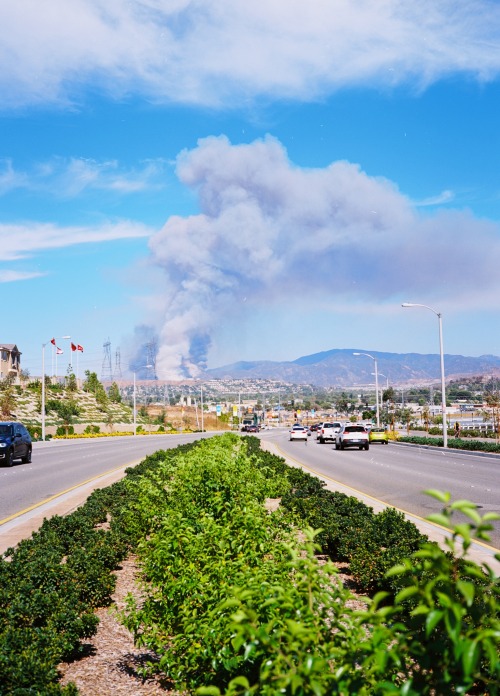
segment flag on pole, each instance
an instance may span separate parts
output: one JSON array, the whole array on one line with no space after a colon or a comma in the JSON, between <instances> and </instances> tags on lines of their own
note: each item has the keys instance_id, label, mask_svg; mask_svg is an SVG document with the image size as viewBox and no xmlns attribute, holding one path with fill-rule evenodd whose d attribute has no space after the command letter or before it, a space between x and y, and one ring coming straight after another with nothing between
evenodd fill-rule
<instances>
[{"instance_id":1,"label":"flag on pole","mask_svg":"<svg viewBox=\"0 0 500 696\"><path fill-rule=\"evenodd\" d=\"M50 342L51 344L55 346L56 344L55 338L52 338Z\"/></svg>"},{"instance_id":2,"label":"flag on pole","mask_svg":"<svg viewBox=\"0 0 500 696\"><path fill-rule=\"evenodd\" d=\"M57 347L56 351L56 355L64 354L62 353L64 352L61 348Z\"/></svg>"},{"instance_id":3,"label":"flag on pole","mask_svg":"<svg viewBox=\"0 0 500 696\"><path fill-rule=\"evenodd\" d=\"M77 346L77 350L82 352L83 354L83 348L82 346L78 344Z\"/></svg>"},{"instance_id":4,"label":"flag on pole","mask_svg":"<svg viewBox=\"0 0 500 696\"><path fill-rule=\"evenodd\" d=\"M77 346L73 343L71 341L71 349L73 352L77 350Z\"/></svg>"}]
</instances>

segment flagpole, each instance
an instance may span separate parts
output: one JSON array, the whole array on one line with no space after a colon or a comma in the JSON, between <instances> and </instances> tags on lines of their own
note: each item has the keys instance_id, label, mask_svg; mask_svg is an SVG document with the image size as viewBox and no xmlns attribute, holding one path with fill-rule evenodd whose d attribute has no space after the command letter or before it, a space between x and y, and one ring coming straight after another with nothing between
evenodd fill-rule
<instances>
[{"instance_id":1,"label":"flagpole","mask_svg":"<svg viewBox=\"0 0 500 696\"><path fill-rule=\"evenodd\" d=\"M45 407L45 397L46 393L45 380L45 347L49 342L48 340L46 343L42 343L42 375L41 398L41 421L42 441L45 441L46 430ZM56 339L54 336L50 341L52 348L52 369L54 366L54 351L56 344ZM57 338L69 339L71 336L63 336ZM53 375L53 368L52 373ZM57 356L56 359L57 362Z\"/></svg>"},{"instance_id":2,"label":"flagpole","mask_svg":"<svg viewBox=\"0 0 500 696\"><path fill-rule=\"evenodd\" d=\"M45 347L48 343L42 343L42 374L41 397L41 433L42 441L45 441Z\"/></svg>"},{"instance_id":3,"label":"flagpole","mask_svg":"<svg viewBox=\"0 0 500 696\"><path fill-rule=\"evenodd\" d=\"M71 348L72 352L76 351L77 354L76 359L76 376L77 382L78 384L79 376L79 353L83 351L83 347L78 343L76 344L71 344Z\"/></svg>"}]
</instances>

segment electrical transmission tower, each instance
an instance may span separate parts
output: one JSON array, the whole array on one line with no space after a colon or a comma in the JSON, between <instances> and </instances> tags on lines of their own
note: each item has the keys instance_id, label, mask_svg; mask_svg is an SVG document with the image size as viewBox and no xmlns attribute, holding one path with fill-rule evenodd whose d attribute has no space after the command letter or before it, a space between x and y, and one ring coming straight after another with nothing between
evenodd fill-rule
<instances>
[{"instance_id":1,"label":"electrical transmission tower","mask_svg":"<svg viewBox=\"0 0 500 696\"><path fill-rule=\"evenodd\" d=\"M111 344L109 340L103 344L103 350L104 350L102 367L101 374L101 381L113 381L113 376L111 358Z\"/></svg>"},{"instance_id":2,"label":"electrical transmission tower","mask_svg":"<svg viewBox=\"0 0 500 696\"><path fill-rule=\"evenodd\" d=\"M114 372L115 378L119 378L119 380L122 376L121 366L121 362L120 349L118 348L115 353L115 368Z\"/></svg>"}]
</instances>

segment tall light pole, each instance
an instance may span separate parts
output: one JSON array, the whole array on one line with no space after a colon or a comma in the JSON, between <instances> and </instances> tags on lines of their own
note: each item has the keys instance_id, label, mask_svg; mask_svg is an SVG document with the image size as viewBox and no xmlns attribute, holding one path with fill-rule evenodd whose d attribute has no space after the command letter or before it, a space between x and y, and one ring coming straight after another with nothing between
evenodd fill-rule
<instances>
[{"instance_id":1,"label":"tall light pole","mask_svg":"<svg viewBox=\"0 0 500 696\"><path fill-rule=\"evenodd\" d=\"M444 357L442 327L442 314L427 305L406 302L401 305L403 308L414 307L423 307L434 313L438 317L439 333L440 365L441 375L442 407L442 415L443 447L446 448L448 439L447 427L446 406L445 380Z\"/></svg>"},{"instance_id":2,"label":"tall light pole","mask_svg":"<svg viewBox=\"0 0 500 696\"><path fill-rule=\"evenodd\" d=\"M353 355L356 356L366 356L370 358L374 361L375 373L375 388L376 394L375 392L376 400L376 417L377 427L381 426L380 425L379 396L378 375L378 366L377 359L373 356L371 354L358 352L354 352Z\"/></svg>"},{"instance_id":3,"label":"tall light pole","mask_svg":"<svg viewBox=\"0 0 500 696\"><path fill-rule=\"evenodd\" d=\"M148 364L149 365L144 365L137 368L133 372L133 419L134 435L135 437L137 432L136 411L136 372L138 369L149 368L153 366Z\"/></svg>"},{"instance_id":4,"label":"tall light pole","mask_svg":"<svg viewBox=\"0 0 500 696\"><path fill-rule=\"evenodd\" d=\"M45 425L45 348L47 344L59 339L70 339L72 336L63 336L59 337L54 337L49 341L42 343L42 380L41 403L41 417L42 441L45 441L46 428Z\"/></svg>"},{"instance_id":5,"label":"tall light pole","mask_svg":"<svg viewBox=\"0 0 500 696\"><path fill-rule=\"evenodd\" d=\"M204 420L203 407L204 409L203 400L203 387L204 386L200 385L200 395L201 415L201 428L202 434L204 431Z\"/></svg>"}]
</instances>

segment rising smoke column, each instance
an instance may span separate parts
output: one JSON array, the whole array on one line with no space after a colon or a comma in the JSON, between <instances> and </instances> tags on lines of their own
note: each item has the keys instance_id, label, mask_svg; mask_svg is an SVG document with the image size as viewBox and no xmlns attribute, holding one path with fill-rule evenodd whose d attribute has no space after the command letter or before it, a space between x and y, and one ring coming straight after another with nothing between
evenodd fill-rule
<instances>
[{"instance_id":1,"label":"rising smoke column","mask_svg":"<svg viewBox=\"0 0 500 696\"><path fill-rule=\"evenodd\" d=\"M242 303L251 311L252 303L293 302L294 298L330 296L332 302L360 299L378 303L398 293L427 292L430 286L463 286L477 271L473 256L492 274L500 258L497 250L486 259L478 251L456 244L461 232L472 228L486 242L499 232L490 224L474 220L469 213L449 212L420 218L410 202L389 180L367 176L359 166L340 160L322 169L305 169L292 165L283 146L272 137L235 147L224 136L201 139L195 149L179 154L176 173L183 183L198 193L200 213L186 218L172 216L150 242L153 259L165 272L167 304L159 334L158 373L173 379L198 376L204 369L213 330L229 317L242 319Z\"/></svg>"}]
</instances>

